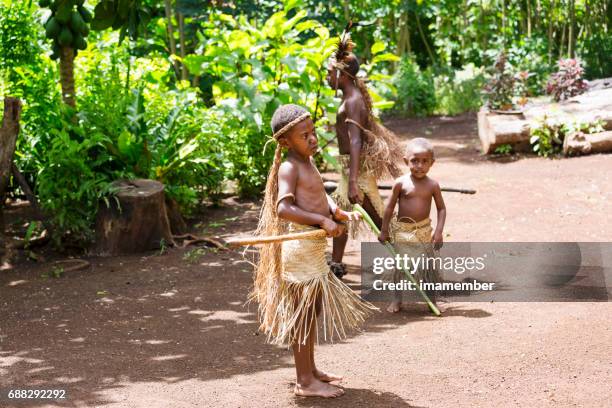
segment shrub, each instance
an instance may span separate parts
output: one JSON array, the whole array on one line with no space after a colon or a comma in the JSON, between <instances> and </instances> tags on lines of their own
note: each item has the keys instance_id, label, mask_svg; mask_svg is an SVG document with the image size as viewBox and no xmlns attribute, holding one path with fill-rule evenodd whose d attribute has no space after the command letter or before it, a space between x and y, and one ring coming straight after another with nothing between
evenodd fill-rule
<instances>
[{"instance_id":1,"label":"shrub","mask_svg":"<svg viewBox=\"0 0 612 408\"><path fill-rule=\"evenodd\" d=\"M507 62L507 57L505 52L501 52L498 57L494 65L490 70L490 77L484 89L485 97L489 108L499 110L509 110L513 108L513 104L512 97L514 96L515 78L512 72L512 68Z\"/></svg>"},{"instance_id":2,"label":"shrub","mask_svg":"<svg viewBox=\"0 0 612 408\"><path fill-rule=\"evenodd\" d=\"M38 176L36 189L42 207L50 217L50 221L53 227L53 238L56 244L84 246L93 238L93 226L99 203L108 193L109 185L118 174L98 171L112 159L104 151L104 144L108 142L101 134L85 134L82 128L70 124L69 115L65 115L64 130L53 130L53 139L46 154L46 161L43 165Z\"/></svg>"},{"instance_id":3,"label":"shrub","mask_svg":"<svg viewBox=\"0 0 612 408\"><path fill-rule=\"evenodd\" d=\"M433 76L430 70L422 72L415 60L411 55L402 59L398 70L392 81L397 90L395 109L400 114L412 116L424 116L431 115L434 111L436 107L436 99Z\"/></svg>"},{"instance_id":4,"label":"shrub","mask_svg":"<svg viewBox=\"0 0 612 408\"><path fill-rule=\"evenodd\" d=\"M579 52L585 64L585 77L589 79L612 77L612 58L609 57L612 55L612 35L601 32L592 32L590 36L586 37L583 41L582 46Z\"/></svg>"},{"instance_id":5,"label":"shrub","mask_svg":"<svg viewBox=\"0 0 612 408\"><path fill-rule=\"evenodd\" d=\"M567 135L578 132L586 134L597 133L603 131L603 121L587 122L561 123L556 123L550 122L545 116L540 122L538 126L531 130L531 135L530 142L534 151L540 156L547 157L561 152L563 147L564 140Z\"/></svg>"},{"instance_id":6,"label":"shrub","mask_svg":"<svg viewBox=\"0 0 612 408\"><path fill-rule=\"evenodd\" d=\"M561 101L585 92L588 86L586 81L583 78L584 70L581 65L581 62L577 59L563 59L558 62L559 71L551 75L546 87L546 93L552 96L555 101Z\"/></svg>"},{"instance_id":7,"label":"shrub","mask_svg":"<svg viewBox=\"0 0 612 408\"><path fill-rule=\"evenodd\" d=\"M521 38L518 43L513 44L508 50L507 56L509 65L514 68L517 72L528 72L530 76L522 78L521 86L524 89L520 92L526 96L535 96L543 94L544 90L544 86L549 76L555 69L555 64L548 64L547 51L547 42L541 37L534 36L530 38Z\"/></svg>"},{"instance_id":8,"label":"shrub","mask_svg":"<svg viewBox=\"0 0 612 408\"><path fill-rule=\"evenodd\" d=\"M481 90L485 81L482 69L476 68L473 64L469 64L462 70L438 75L435 79L436 97L437 105L435 111L436 114L449 115L457 115L466 112L474 112L479 110L482 103L482 95Z\"/></svg>"}]
</instances>

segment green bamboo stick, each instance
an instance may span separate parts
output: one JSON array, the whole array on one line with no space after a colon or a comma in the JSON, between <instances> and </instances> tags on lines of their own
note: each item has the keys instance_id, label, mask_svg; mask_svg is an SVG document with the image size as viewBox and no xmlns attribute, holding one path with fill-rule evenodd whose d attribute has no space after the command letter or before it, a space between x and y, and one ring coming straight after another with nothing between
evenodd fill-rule
<instances>
[{"instance_id":1,"label":"green bamboo stick","mask_svg":"<svg viewBox=\"0 0 612 408\"><path fill-rule=\"evenodd\" d=\"M437 316L440 316L441 314L438 308L433 303L429 298L425 292L421 289L413 275L410 272L403 268L401 268L404 273L410 280L415 286L419 294L420 294L427 304L432 313ZM374 234L378 237L380 233L380 231L369 215L362 206L358 204L354 204L353 209L354 211L358 211L366 222ZM394 258L397 254L397 252L391 243L387 241L383 245L389 252Z\"/></svg>"}]
</instances>

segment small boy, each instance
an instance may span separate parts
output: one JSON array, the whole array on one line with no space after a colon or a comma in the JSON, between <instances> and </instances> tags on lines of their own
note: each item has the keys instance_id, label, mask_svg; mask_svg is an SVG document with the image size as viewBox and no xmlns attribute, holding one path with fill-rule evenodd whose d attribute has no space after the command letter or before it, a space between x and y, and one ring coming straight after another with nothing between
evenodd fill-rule
<instances>
[{"instance_id":1,"label":"small boy","mask_svg":"<svg viewBox=\"0 0 612 408\"><path fill-rule=\"evenodd\" d=\"M344 389L330 383L343 377L323 372L315 366L314 349L318 315L323 314L322 332L326 340L345 336L345 329L356 328L374 307L357 296L331 272L325 257L327 242L325 237L310 239L291 240L262 247L255 275L255 285L252 297L258 301L262 330L266 332L270 343L293 347L297 378L294 393L299 396L315 396L331 398L343 395ZM358 220L358 213L342 211L326 193L321 177L311 156L319 149L314 124L307 109L291 104L281 106L275 111L271 123L274 139L278 142L272 167L269 174L257 234L272 236L290 232L307 231L319 228L324 229L330 237L336 237L344 232L344 226L338 222ZM285 161L281 163L282 148L288 149Z\"/></svg>"},{"instance_id":2,"label":"small boy","mask_svg":"<svg viewBox=\"0 0 612 408\"><path fill-rule=\"evenodd\" d=\"M397 222L394 226L393 243L397 245L406 244L425 244L430 248L432 243L437 250L443 245L443 231L446 215L446 209L439 185L436 181L428 177L427 174L434 162L433 145L425 138L414 138L408 144L405 152L404 161L409 168L410 173L396 179L393 187L391 196L386 206L379 241L384 242L389 240L391 219L396 205L399 201L398 209ZM429 217L431 208L432 198L435 202L437 210L437 226L432 235L431 221ZM392 313L399 312L401 304L401 292L396 292L396 298L389 306L387 310ZM434 276L425 277L424 281L437 279L434 272Z\"/></svg>"}]
</instances>

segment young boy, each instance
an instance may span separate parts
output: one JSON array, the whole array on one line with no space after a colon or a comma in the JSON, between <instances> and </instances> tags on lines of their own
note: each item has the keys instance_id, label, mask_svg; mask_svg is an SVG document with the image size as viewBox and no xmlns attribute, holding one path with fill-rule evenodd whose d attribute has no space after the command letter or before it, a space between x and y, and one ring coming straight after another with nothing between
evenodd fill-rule
<instances>
[{"instance_id":1,"label":"young boy","mask_svg":"<svg viewBox=\"0 0 612 408\"><path fill-rule=\"evenodd\" d=\"M315 365L314 356L315 335L318 340L317 315L323 314L323 335L326 340L345 336L345 329L356 328L374 307L357 296L331 272L325 257L326 237L311 239L292 240L265 246L260 250L260 259L256 269L254 291L252 297L258 300L261 323L261 329L267 333L269 342L293 347L297 378L294 393L301 396L337 397L343 395L343 389L329 383L342 377L320 371ZM298 105L283 105L277 109L272 118L273 137L278 143L267 183L261 217L257 231L258 235L273 236L287 232L305 231L322 228L332 237L337 237L345 231L343 225L338 223L358 219L357 213L343 211L326 195L322 179L311 157L319 147L313 122L308 111ZM281 165L281 148L288 148L286 159Z\"/></svg>"},{"instance_id":2,"label":"young boy","mask_svg":"<svg viewBox=\"0 0 612 408\"><path fill-rule=\"evenodd\" d=\"M446 209L439 185L436 181L428 177L427 174L434 162L433 146L429 141L423 138L414 138L408 144L405 152L404 161L411 172L395 180L391 195L385 209L379 241L384 242L389 240L391 219L396 205L399 201L398 209L397 222L394 226L393 239L394 244L425 244L430 250L432 243L437 250L443 245L443 231L446 215ZM429 217L431 208L432 198L435 202L437 210L437 226L432 235L431 221ZM396 292L396 299L387 307L389 312L395 313L400 310L401 302L401 292ZM429 281L437 279L434 271L430 271L434 276L419 276Z\"/></svg>"}]
</instances>

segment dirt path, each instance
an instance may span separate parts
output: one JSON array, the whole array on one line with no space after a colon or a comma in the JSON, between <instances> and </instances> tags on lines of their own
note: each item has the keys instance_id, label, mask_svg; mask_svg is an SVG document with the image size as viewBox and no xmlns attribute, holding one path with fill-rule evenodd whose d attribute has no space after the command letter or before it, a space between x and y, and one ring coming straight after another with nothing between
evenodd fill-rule
<instances>
[{"instance_id":1,"label":"dirt path","mask_svg":"<svg viewBox=\"0 0 612 408\"><path fill-rule=\"evenodd\" d=\"M346 395L339 400L297 399L290 392L294 373L290 352L267 345L257 332L255 306L243 307L251 282L251 268L239 252L219 252L190 248L136 257L94 258L90 269L66 274L58 279L40 277L49 267L33 264L20 265L16 270L0 273L0 388L62 388L68 391L68 401L56 405L39 401L13 402L0 399L0 406L187 407L282 407L287 406L376 407L609 407L612 395L612 303L443 303L444 318L432 318L422 305L414 305L396 316L381 313L369 319L362 333L355 334L342 343L318 347L317 354L320 367L345 374ZM472 115L449 119L439 118L390 122L389 126L405 138L417 135L433 138L439 156L431 174L444 186L475 188L477 195L444 194L448 210L446 241L612 241L612 159L607 155L558 160L523 158L488 160L477 154L475 119ZM233 207L210 210L202 226L224 236L255 227L258 206L249 202L232 202ZM348 284L358 283L358 245L351 243L346 260L351 264Z\"/></svg>"}]
</instances>

